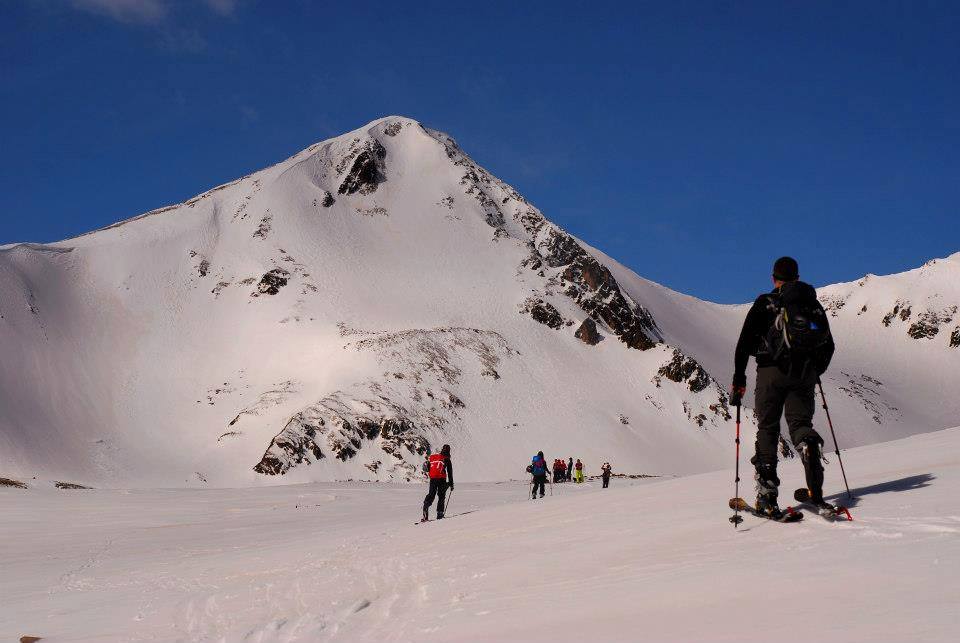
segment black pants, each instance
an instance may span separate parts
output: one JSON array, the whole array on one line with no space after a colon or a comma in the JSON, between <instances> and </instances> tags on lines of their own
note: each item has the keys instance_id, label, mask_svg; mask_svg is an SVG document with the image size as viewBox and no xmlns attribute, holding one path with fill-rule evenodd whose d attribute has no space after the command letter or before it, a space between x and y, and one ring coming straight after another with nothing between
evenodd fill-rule
<instances>
[{"instance_id":1,"label":"black pants","mask_svg":"<svg viewBox=\"0 0 960 643\"><path fill-rule=\"evenodd\" d=\"M603 484L603 488L607 488L609 486L609 482L610 476L608 475L604 475L602 476Z\"/></svg>"},{"instance_id":2,"label":"black pants","mask_svg":"<svg viewBox=\"0 0 960 643\"><path fill-rule=\"evenodd\" d=\"M539 489L539 494L541 497L545 495L546 474L542 474L540 475L533 475L533 481L532 496L536 498L538 487Z\"/></svg>"},{"instance_id":3,"label":"black pants","mask_svg":"<svg viewBox=\"0 0 960 643\"><path fill-rule=\"evenodd\" d=\"M424 511L427 511L434 501L435 496L439 496L437 503L437 516L443 516L445 507L445 498L448 485L446 479L436 478L431 478L429 484L429 491L424 500L423 507Z\"/></svg>"},{"instance_id":4,"label":"black pants","mask_svg":"<svg viewBox=\"0 0 960 643\"><path fill-rule=\"evenodd\" d=\"M764 465L775 469L778 458L777 450L779 443L781 414L785 417L791 440L798 449L802 442L812 439L822 445L823 441L821 437L811 426L816 404L815 397L816 373L812 372L802 379L797 376L783 372L776 366L758 368L755 394L758 429L756 441L756 454L751 461L755 466Z\"/></svg>"}]
</instances>

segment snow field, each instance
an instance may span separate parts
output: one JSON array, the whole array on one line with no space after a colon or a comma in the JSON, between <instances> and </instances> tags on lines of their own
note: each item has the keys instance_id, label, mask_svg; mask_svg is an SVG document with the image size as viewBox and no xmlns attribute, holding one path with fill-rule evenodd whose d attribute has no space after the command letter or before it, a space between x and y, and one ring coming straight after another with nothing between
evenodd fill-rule
<instances>
[{"instance_id":1,"label":"snow field","mask_svg":"<svg viewBox=\"0 0 960 643\"><path fill-rule=\"evenodd\" d=\"M770 641L773 631L777 641L952 641L960 590L960 502L954 493L960 480L960 427L847 451L843 459L858 499L851 508L855 521L830 523L810 514L800 524L782 525L750 517L735 531L725 504L733 489L732 470L673 479L615 480L607 491L598 483L556 485L552 498L526 500L526 482L458 484L453 494L450 520L414 526L425 485L324 483L247 489L104 490L0 489L0 504L5 520L0 560L0 630L6 638L35 634L51 641L417 641L512 641L528 639L530 631L557 632L576 639L619 641ZM784 500L802 483L801 464L795 459L780 464ZM827 490L842 489L838 466L832 461L827 470ZM753 487L747 474L740 493L749 498Z\"/></svg>"}]
</instances>

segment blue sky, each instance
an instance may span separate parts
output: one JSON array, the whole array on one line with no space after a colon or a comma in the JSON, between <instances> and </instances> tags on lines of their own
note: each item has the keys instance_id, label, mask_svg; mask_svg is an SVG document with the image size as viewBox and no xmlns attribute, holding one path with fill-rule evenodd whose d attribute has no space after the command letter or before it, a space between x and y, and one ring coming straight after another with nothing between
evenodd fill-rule
<instances>
[{"instance_id":1,"label":"blue sky","mask_svg":"<svg viewBox=\"0 0 960 643\"><path fill-rule=\"evenodd\" d=\"M0 5L0 243L59 240L185 198L286 157L301 148L388 114L404 114L452 134L474 158L537 204L548 217L643 275L684 292L723 303L748 300L769 284L770 263L781 253L798 257L803 277L817 285L907 269L960 248L960 2L806 2L476 2L366 3L246 0L24 0Z\"/></svg>"}]
</instances>

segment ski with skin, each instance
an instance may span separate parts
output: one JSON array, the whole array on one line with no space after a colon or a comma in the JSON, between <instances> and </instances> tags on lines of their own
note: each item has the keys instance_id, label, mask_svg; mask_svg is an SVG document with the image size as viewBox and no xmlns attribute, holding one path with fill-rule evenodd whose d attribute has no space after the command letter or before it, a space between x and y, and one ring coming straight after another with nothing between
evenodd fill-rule
<instances>
[{"instance_id":1,"label":"ski with skin","mask_svg":"<svg viewBox=\"0 0 960 643\"><path fill-rule=\"evenodd\" d=\"M783 510L783 515L779 518L771 516L761 512L741 498L731 498L728 503L729 508L741 511L762 518L776 522L785 523L797 522L803 519L804 513L795 510L791 507L788 507Z\"/></svg>"},{"instance_id":2,"label":"ski with skin","mask_svg":"<svg viewBox=\"0 0 960 643\"><path fill-rule=\"evenodd\" d=\"M794 493L795 502L806 507L826 520L831 521L852 521L853 519L849 511L845 506L839 505L834 506L833 510L825 513L818 507L811 502L808 489L804 488L797 488Z\"/></svg>"}]
</instances>

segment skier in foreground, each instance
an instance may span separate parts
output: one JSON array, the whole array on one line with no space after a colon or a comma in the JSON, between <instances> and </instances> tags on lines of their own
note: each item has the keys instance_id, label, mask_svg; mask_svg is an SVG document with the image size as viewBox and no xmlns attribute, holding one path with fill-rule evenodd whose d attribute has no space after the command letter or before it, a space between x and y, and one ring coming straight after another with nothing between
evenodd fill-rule
<instances>
[{"instance_id":1,"label":"skier in foreground","mask_svg":"<svg viewBox=\"0 0 960 643\"><path fill-rule=\"evenodd\" d=\"M449 445L443 445L439 454L433 454L429 456L429 490L424 500L422 522L429 521L428 511L436 496L438 495L436 515L437 519L444 519L446 493L448 488L452 491L454 486L451 457L451 450Z\"/></svg>"},{"instance_id":2,"label":"skier in foreground","mask_svg":"<svg viewBox=\"0 0 960 643\"><path fill-rule=\"evenodd\" d=\"M818 301L813 287L799 280L798 264L792 257L782 257L775 262L772 275L774 290L757 298L747 315L736 347L735 366L730 403L739 407L746 392L746 367L751 354L756 358L757 370L755 409L758 421L756 453L750 462L755 465L757 488L756 510L777 520L784 516L778 505L777 449L780 435L780 416L785 415L791 439L800 454L805 470L810 502L823 514L835 512L835 508L823 499L822 437L811 427L815 407L815 386L829 364L835 349L826 314Z\"/></svg>"},{"instance_id":3,"label":"skier in foreground","mask_svg":"<svg viewBox=\"0 0 960 643\"><path fill-rule=\"evenodd\" d=\"M529 470L533 477L532 494L531 499L536 499L539 488L539 497L542 498L545 496L545 484L547 480L547 476L548 470L543 451L539 451L532 459Z\"/></svg>"}]
</instances>

